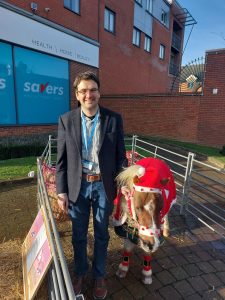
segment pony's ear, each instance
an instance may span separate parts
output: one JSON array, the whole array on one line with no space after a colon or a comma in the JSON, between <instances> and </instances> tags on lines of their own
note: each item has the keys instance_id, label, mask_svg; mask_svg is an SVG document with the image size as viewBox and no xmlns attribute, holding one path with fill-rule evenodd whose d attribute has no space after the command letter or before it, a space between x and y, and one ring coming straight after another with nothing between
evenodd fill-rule
<instances>
[{"instance_id":1,"label":"pony's ear","mask_svg":"<svg viewBox=\"0 0 225 300\"><path fill-rule=\"evenodd\" d=\"M139 179L138 175L135 175L133 178L133 183L135 184L139 183L140 179Z\"/></svg>"},{"instance_id":2,"label":"pony's ear","mask_svg":"<svg viewBox=\"0 0 225 300\"><path fill-rule=\"evenodd\" d=\"M164 178L160 180L160 181L162 185L166 185L170 180L170 178Z\"/></svg>"}]
</instances>

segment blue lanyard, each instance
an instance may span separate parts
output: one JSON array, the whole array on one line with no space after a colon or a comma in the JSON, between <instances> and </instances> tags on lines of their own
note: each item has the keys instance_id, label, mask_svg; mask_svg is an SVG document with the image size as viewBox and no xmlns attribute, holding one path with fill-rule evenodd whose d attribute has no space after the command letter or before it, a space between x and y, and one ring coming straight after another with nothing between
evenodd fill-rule
<instances>
[{"instance_id":1,"label":"blue lanyard","mask_svg":"<svg viewBox=\"0 0 225 300\"><path fill-rule=\"evenodd\" d=\"M96 114L94 119L92 120L94 121L93 125L91 129L90 136L88 137L86 125L85 115L84 114L82 110L82 131L84 143L87 155L90 148L90 144L91 146L92 142L99 117L99 110Z\"/></svg>"}]
</instances>

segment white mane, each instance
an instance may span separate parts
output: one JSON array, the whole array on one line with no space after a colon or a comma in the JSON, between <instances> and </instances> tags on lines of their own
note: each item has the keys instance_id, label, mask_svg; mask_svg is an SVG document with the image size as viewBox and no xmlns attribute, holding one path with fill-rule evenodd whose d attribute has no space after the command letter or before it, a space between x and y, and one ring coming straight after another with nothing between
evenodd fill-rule
<instances>
[{"instance_id":1,"label":"white mane","mask_svg":"<svg viewBox=\"0 0 225 300\"><path fill-rule=\"evenodd\" d=\"M133 179L135 175L140 175L138 171L139 171L140 167L140 165L133 165L129 167L124 169L116 178L117 186L119 189L123 186L127 186L130 190L133 186Z\"/></svg>"}]
</instances>

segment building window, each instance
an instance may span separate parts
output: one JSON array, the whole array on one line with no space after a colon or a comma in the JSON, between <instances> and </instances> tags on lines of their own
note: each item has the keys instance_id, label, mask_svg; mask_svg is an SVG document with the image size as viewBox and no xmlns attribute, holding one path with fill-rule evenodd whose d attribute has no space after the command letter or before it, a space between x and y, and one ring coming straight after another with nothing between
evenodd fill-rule
<instances>
[{"instance_id":1,"label":"building window","mask_svg":"<svg viewBox=\"0 0 225 300\"><path fill-rule=\"evenodd\" d=\"M139 47L140 47L141 33L141 31L135 28L133 30L133 44Z\"/></svg>"},{"instance_id":2,"label":"building window","mask_svg":"<svg viewBox=\"0 0 225 300\"><path fill-rule=\"evenodd\" d=\"M80 0L64 0L64 7L65 7L78 14L80 13Z\"/></svg>"},{"instance_id":3,"label":"building window","mask_svg":"<svg viewBox=\"0 0 225 300\"><path fill-rule=\"evenodd\" d=\"M145 51L150 52L151 50L151 38L149 36L145 35L144 48Z\"/></svg>"},{"instance_id":4,"label":"building window","mask_svg":"<svg viewBox=\"0 0 225 300\"><path fill-rule=\"evenodd\" d=\"M2 125L1 124L10 125L16 124L16 111L17 113L15 102L15 94L14 87L15 89L14 78L13 53L13 49L11 45L4 43L0 42L0 54L1 52L0 59L0 96L1 102L0 109L0 126Z\"/></svg>"},{"instance_id":5,"label":"building window","mask_svg":"<svg viewBox=\"0 0 225 300\"><path fill-rule=\"evenodd\" d=\"M165 26L167 22L167 13L163 10L162 9L161 16L161 21Z\"/></svg>"},{"instance_id":6,"label":"building window","mask_svg":"<svg viewBox=\"0 0 225 300\"><path fill-rule=\"evenodd\" d=\"M115 33L115 13L112 11L106 8L105 7L104 20L104 29L112 33Z\"/></svg>"},{"instance_id":7,"label":"building window","mask_svg":"<svg viewBox=\"0 0 225 300\"><path fill-rule=\"evenodd\" d=\"M145 0L147 1L146 4L146 10L150 13L154 12L153 11L153 0Z\"/></svg>"},{"instance_id":8,"label":"building window","mask_svg":"<svg viewBox=\"0 0 225 300\"><path fill-rule=\"evenodd\" d=\"M135 2L142 6L142 0L135 0Z\"/></svg>"},{"instance_id":9,"label":"building window","mask_svg":"<svg viewBox=\"0 0 225 300\"><path fill-rule=\"evenodd\" d=\"M165 46L161 44L160 45L159 54L159 58L162 59L166 58L165 57Z\"/></svg>"}]
</instances>

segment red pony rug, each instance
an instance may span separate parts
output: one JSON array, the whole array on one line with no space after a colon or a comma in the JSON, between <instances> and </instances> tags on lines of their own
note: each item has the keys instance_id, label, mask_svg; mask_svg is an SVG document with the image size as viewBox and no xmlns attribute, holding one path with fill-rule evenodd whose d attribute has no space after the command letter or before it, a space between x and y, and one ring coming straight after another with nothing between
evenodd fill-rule
<instances>
[{"instance_id":1,"label":"red pony rug","mask_svg":"<svg viewBox=\"0 0 225 300\"><path fill-rule=\"evenodd\" d=\"M169 236L169 231L168 214L171 207L176 202L176 187L172 173L168 165L162 160L154 158L145 158L138 161L133 165L122 171L116 178L119 192L115 201L115 208L112 219L112 223L118 236L124 238L124 245L123 258L118 269L117 274L120 278L125 277L129 269L130 256L135 245L139 246L143 251L143 270L142 268L143 282L146 284L152 284L152 276L151 261L152 255L162 243L164 239L163 236Z\"/></svg>"}]
</instances>

